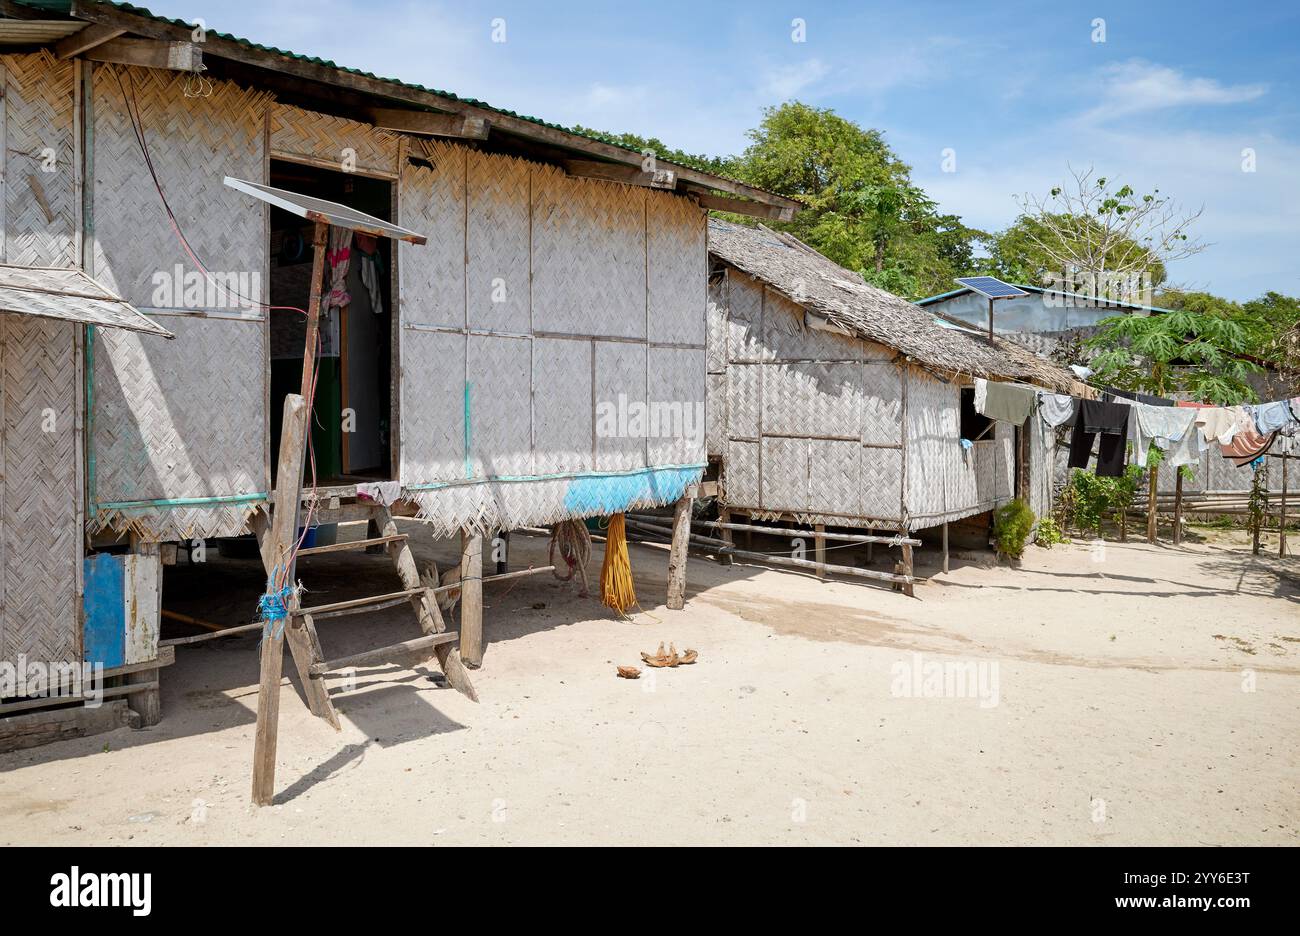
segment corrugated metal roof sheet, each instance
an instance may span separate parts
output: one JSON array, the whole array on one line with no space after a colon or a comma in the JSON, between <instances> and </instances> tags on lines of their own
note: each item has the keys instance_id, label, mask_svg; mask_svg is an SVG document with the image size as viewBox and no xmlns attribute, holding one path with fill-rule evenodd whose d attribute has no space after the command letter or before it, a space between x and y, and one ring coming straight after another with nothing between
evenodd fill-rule
<instances>
[{"instance_id":1,"label":"corrugated metal roof sheet","mask_svg":"<svg viewBox=\"0 0 1300 936\"><path fill-rule=\"evenodd\" d=\"M0 313L21 314L106 327L120 328L173 338L172 334L145 316L124 300L99 285L95 280L78 270L0 265Z\"/></svg>"}]
</instances>

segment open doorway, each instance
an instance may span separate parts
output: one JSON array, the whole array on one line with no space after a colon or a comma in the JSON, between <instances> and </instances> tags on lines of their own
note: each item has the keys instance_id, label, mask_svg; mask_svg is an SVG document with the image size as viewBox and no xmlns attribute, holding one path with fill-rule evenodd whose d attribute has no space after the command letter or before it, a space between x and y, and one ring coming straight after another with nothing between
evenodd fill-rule
<instances>
[{"instance_id":1,"label":"open doorway","mask_svg":"<svg viewBox=\"0 0 1300 936\"><path fill-rule=\"evenodd\" d=\"M318 485L342 484L393 479L391 452L393 315L391 291L392 241L332 228L320 319L321 349L311 433ZM312 265L312 222L272 206L271 213L269 298L271 305L305 309L309 301ZM272 160L270 185L340 203L385 220L391 220L392 182L284 161ZM272 465L277 466L284 396L300 390L305 335L305 317L291 310L274 310L270 320Z\"/></svg>"}]
</instances>

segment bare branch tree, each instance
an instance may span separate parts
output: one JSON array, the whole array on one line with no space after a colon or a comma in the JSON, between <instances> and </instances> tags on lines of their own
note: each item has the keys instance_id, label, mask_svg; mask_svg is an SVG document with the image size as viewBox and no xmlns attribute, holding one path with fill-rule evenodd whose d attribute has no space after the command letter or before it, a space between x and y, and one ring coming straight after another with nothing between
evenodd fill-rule
<instances>
[{"instance_id":1,"label":"bare branch tree","mask_svg":"<svg viewBox=\"0 0 1300 936\"><path fill-rule=\"evenodd\" d=\"M1047 197L1028 194L1015 198L1023 216L1034 223L1024 227L1026 237L1056 265L1064 279L1087 278L1098 285L1110 279L1138 277L1152 273L1153 267L1193 256L1207 247L1190 233L1204 208L1188 212L1157 189L1142 195L1127 185L1112 188L1109 179L1095 176L1093 167L1080 171L1069 166L1071 181L1053 188Z\"/></svg>"}]
</instances>

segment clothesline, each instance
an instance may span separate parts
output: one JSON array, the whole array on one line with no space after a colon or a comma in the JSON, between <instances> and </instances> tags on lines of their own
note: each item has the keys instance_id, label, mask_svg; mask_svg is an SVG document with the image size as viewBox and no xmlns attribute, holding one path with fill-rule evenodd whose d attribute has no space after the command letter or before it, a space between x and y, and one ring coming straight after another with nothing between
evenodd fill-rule
<instances>
[{"instance_id":1,"label":"clothesline","mask_svg":"<svg viewBox=\"0 0 1300 936\"><path fill-rule=\"evenodd\" d=\"M1122 476L1131 442L1135 464L1145 468L1151 444L1165 452L1165 460L1171 467L1199 463L1201 455L1216 443L1222 456L1240 466L1251 465L1257 469L1277 440L1282 439L1285 454L1299 454L1292 450L1300 447L1300 396L1266 403L1224 406L1171 399L1102 387L1099 401L1053 392L1026 384L993 382L975 379L975 409L986 417L1022 426L1035 411L1048 427L1069 426L1072 430L1069 467L1086 468L1092 458L1094 442L1099 438L1096 473L1100 476Z\"/></svg>"}]
</instances>

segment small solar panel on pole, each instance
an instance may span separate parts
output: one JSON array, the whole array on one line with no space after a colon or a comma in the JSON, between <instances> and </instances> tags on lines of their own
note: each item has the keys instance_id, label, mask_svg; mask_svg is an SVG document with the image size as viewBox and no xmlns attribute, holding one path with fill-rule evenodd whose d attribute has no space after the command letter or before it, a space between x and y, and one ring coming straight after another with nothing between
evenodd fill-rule
<instances>
[{"instance_id":1,"label":"small solar panel on pole","mask_svg":"<svg viewBox=\"0 0 1300 936\"><path fill-rule=\"evenodd\" d=\"M990 276L956 278L955 282L964 287L987 298L989 307L988 316L988 328L990 341L994 338L994 301L1000 299L1008 299L1025 297L1029 293L1017 287Z\"/></svg>"}]
</instances>

